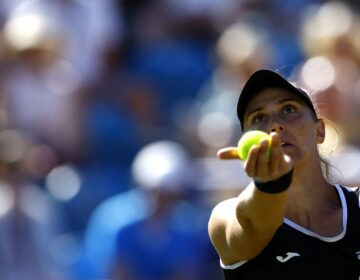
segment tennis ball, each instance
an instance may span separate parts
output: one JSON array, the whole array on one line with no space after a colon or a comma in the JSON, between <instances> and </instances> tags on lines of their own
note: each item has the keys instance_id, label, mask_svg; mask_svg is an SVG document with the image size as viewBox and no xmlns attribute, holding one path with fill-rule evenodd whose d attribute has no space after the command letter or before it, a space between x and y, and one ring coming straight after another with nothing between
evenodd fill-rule
<instances>
[{"instance_id":1,"label":"tennis ball","mask_svg":"<svg viewBox=\"0 0 360 280\"><path fill-rule=\"evenodd\" d=\"M271 139L270 135L262 131L254 130L253 131L249 131L244 134L239 140L237 149L240 159L245 160L247 159L249 151L253 145L259 145L262 139L267 139L269 142L267 153L268 158L270 157L271 145Z\"/></svg>"}]
</instances>

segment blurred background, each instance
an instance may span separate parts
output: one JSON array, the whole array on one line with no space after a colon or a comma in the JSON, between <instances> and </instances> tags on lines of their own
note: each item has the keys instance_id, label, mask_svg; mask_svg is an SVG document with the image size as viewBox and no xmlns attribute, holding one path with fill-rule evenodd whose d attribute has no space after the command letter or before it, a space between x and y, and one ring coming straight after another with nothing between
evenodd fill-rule
<instances>
[{"instance_id":1,"label":"blurred background","mask_svg":"<svg viewBox=\"0 0 360 280\"><path fill-rule=\"evenodd\" d=\"M0 278L6 280L118 280L218 280L222 279L218 257L211 246L207 233L207 222L213 206L221 200L238 194L248 183L240 161L222 162L215 157L219 148L236 145L241 133L236 114L236 102L244 81L258 68L268 68L277 71L310 93L323 117L328 120L328 138L321 150L332 164L330 181L352 187L360 184L360 48L359 1L281 0L42 0L0 0Z\"/></svg>"}]
</instances>

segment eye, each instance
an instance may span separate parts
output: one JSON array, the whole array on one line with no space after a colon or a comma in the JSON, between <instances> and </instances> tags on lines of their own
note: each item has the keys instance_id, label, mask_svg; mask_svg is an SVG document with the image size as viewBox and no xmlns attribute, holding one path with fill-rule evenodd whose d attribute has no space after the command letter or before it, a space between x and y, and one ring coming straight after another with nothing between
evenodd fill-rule
<instances>
[{"instance_id":1,"label":"eye","mask_svg":"<svg viewBox=\"0 0 360 280\"><path fill-rule=\"evenodd\" d=\"M252 120L253 123L260 123L264 121L265 119L265 115L263 114L258 114L254 116Z\"/></svg>"},{"instance_id":2,"label":"eye","mask_svg":"<svg viewBox=\"0 0 360 280\"><path fill-rule=\"evenodd\" d=\"M286 105L285 107L284 105L283 112L285 114L290 114L295 112L296 110L296 108L294 106L290 105Z\"/></svg>"}]
</instances>

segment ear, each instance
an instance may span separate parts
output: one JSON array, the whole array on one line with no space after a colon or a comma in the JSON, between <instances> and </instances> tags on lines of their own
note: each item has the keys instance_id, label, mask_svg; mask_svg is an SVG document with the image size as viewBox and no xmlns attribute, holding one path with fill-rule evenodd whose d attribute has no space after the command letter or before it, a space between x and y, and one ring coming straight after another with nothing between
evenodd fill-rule
<instances>
[{"instance_id":1,"label":"ear","mask_svg":"<svg viewBox=\"0 0 360 280\"><path fill-rule=\"evenodd\" d=\"M316 123L316 140L317 144L322 144L324 142L326 133L325 130L325 124L323 119L318 119Z\"/></svg>"}]
</instances>

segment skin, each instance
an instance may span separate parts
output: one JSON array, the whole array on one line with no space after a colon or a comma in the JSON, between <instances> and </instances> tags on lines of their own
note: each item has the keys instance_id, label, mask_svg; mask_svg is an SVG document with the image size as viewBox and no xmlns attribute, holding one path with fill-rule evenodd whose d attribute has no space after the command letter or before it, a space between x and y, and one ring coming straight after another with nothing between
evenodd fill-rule
<instances>
[{"instance_id":1,"label":"skin","mask_svg":"<svg viewBox=\"0 0 360 280\"><path fill-rule=\"evenodd\" d=\"M210 238L222 261L226 266L242 260L248 260L257 256L270 241L278 228L286 217L299 225L323 236L330 237L340 234L342 230L342 214L341 205L336 190L327 183L322 173L320 158L317 149L317 144L324 142L325 134L324 121L315 119L309 108L293 94L277 88L270 88L260 92L251 99L247 106L244 117L244 127L245 131L256 129L269 133L272 138L272 150L270 160L266 158L267 141L262 141L259 147L252 147L248 158L244 163L244 169L249 176L262 182L274 180L285 174L294 168L294 172L291 185L286 191L276 194L269 194L259 191L252 181L238 197L232 198L219 203L213 210L208 225ZM239 159L234 146L219 150L218 155L219 159Z\"/></svg>"}]
</instances>

